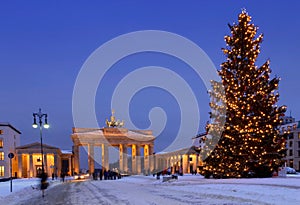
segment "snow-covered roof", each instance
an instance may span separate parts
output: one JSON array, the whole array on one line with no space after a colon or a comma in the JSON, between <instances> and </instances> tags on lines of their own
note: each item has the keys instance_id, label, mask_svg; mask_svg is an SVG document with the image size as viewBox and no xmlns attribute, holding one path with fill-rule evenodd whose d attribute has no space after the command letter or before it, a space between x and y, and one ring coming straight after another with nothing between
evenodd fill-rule
<instances>
[{"instance_id":1,"label":"snow-covered roof","mask_svg":"<svg viewBox=\"0 0 300 205\"><path fill-rule=\"evenodd\" d=\"M61 150L62 154L72 154L72 150Z\"/></svg>"}]
</instances>

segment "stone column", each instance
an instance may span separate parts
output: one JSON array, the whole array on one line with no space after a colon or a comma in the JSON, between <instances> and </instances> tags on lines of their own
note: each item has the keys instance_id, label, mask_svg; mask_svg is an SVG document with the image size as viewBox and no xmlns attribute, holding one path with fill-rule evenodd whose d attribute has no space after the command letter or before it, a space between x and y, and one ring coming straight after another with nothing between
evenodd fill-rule
<instances>
[{"instance_id":1,"label":"stone column","mask_svg":"<svg viewBox=\"0 0 300 205\"><path fill-rule=\"evenodd\" d=\"M171 156L170 161L170 165L172 175L174 173L176 158L175 154L174 156Z\"/></svg>"},{"instance_id":2,"label":"stone column","mask_svg":"<svg viewBox=\"0 0 300 205\"><path fill-rule=\"evenodd\" d=\"M124 160L124 151L123 153L124 145L123 144L119 144L119 169L122 173L124 170L123 171Z\"/></svg>"},{"instance_id":3,"label":"stone column","mask_svg":"<svg viewBox=\"0 0 300 205\"><path fill-rule=\"evenodd\" d=\"M57 171L58 167L58 157L56 152L54 155L54 165L53 172L57 177L58 175Z\"/></svg>"},{"instance_id":4,"label":"stone column","mask_svg":"<svg viewBox=\"0 0 300 205\"><path fill-rule=\"evenodd\" d=\"M136 146L134 143L132 146L132 170L131 170L133 174L136 174L137 173L136 166L137 168L136 157Z\"/></svg>"},{"instance_id":5,"label":"stone column","mask_svg":"<svg viewBox=\"0 0 300 205\"><path fill-rule=\"evenodd\" d=\"M94 165L94 145L88 144L88 166L89 172L90 174L94 173L95 166Z\"/></svg>"},{"instance_id":6,"label":"stone column","mask_svg":"<svg viewBox=\"0 0 300 205\"><path fill-rule=\"evenodd\" d=\"M79 161L79 146L75 144L73 148L74 156L74 173L75 171L78 175L79 174L79 170L80 166Z\"/></svg>"},{"instance_id":7,"label":"stone column","mask_svg":"<svg viewBox=\"0 0 300 205\"><path fill-rule=\"evenodd\" d=\"M168 162L168 156L163 156L162 159L161 165L162 163L161 171L165 170L167 166Z\"/></svg>"},{"instance_id":8,"label":"stone column","mask_svg":"<svg viewBox=\"0 0 300 205\"><path fill-rule=\"evenodd\" d=\"M164 157L160 155L156 156L156 164L155 169L158 171L162 171L162 167L165 165L163 165L164 159Z\"/></svg>"},{"instance_id":9,"label":"stone column","mask_svg":"<svg viewBox=\"0 0 300 205\"><path fill-rule=\"evenodd\" d=\"M144 170L147 175L150 173L149 166L149 145L145 145L144 148Z\"/></svg>"},{"instance_id":10,"label":"stone column","mask_svg":"<svg viewBox=\"0 0 300 205\"><path fill-rule=\"evenodd\" d=\"M188 173L191 173L192 169L191 171L190 166L191 165L190 162L191 164L190 159L190 155L187 155L187 165Z\"/></svg>"},{"instance_id":11,"label":"stone column","mask_svg":"<svg viewBox=\"0 0 300 205\"><path fill-rule=\"evenodd\" d=\"M29 177L33 177L34 173L33 170L34 172L33 167L33 157L31 153L29 155Z\"/></svg>"},{"instance_id":12,"label":"stone column","mask_svg":"<svg viewBox=\"0 0 300 205\"><path fill-rule=\"evenodd\" d=\"M124 172L126 172L127 174L128 170L128 154L127 145L124 145L123 150L123 168Z\"/></svg>"},{"instance_id":13,"label":"stone column","mask_svg":"<svg viewBox=\"0 0 300 205\"><path fill-rule=\"evenodd\" d=\"M151 173L155 168L155 157L154 153L153 144L151 144L147 147L149 147L149 169Z\"/></svg>"},{"instance_id":14,"label":"stone column","mask_svg":"<svg viewBox=\"0 0 300 205\"><path fill-rule=\"evenodd\" d=\"M190 155L187 154L183 155L183 166L182 164L183 168L183 173L190 173L190 165L189 156Z\"/></svg>"},{"instance_id":15,"label":"stone column","mask_svg":"<svg viewBox=\"0 0 300 205\"><path fill-rule=\"evenodd\" d=\"M109 170L109 158L108 154L109 156L108 149L108 145L106 144L102 144L102 165L103 169Z\"/></svg>"},{"instance_id":16,"label":"stone column","mask_svg":"<svg viewBox=\"0 0 300 205\"><path fill-rule=\"evenodd\" d=\"M160 171L162 171L166 168L167 164L167 157L166 156L162 156L160 159L160 163L159 167Z\"/></svg>"},{"instance_id":17,"label":"stone column","mask_svg":"<svg viewBox=\"0 0 300 205\"><path fill-rule=\"evenodd\" d=\"M155 162L154 160L155 166L154 165L155 171L160 171L161 167L162 167L161 162L161 156L159 155L155 155L154 158Z\"/></svg>"},{"instance_id":18,"label":"stone column","mask_svg":"<svg viewBox=\"0 0 300 205\"><path fill-rule=\"evenodd\" d=\"M167 163L165 168L168 169L170 167L171 161L171 157L169 156L167 156Z\"/></svg>"},{"instance_id":19,"label":"stone column","mask_svg":"<svg viewBox=\"0 0 300 205\"><path fill-rule=\"evenodd\" d=\"M196 157L195 162L195 166L194 171L195 169L197 173L198 172L199 158L198 154L196 154L195 157Z\"/></svg>"},{"instance_id":20,"label":"stone column","mask_svg":"<svg viewBox=\"0 0 300 205\"><path fill-rule=\"evenodd\" d=\"M69 157L68 160L69 165L68 168L69 173L72 177L72 157Z\"/></svg>"},{"instance_id":21,"label":"stone column","mask_svg":"<svg viewBox=\"0 0 300 205\"><path fill-rule=\"evenodd\" d=\"M191 167L191 163L190 158L192 158L192 163L193 161L193 160L192 156L188 154L187 157L188 155L188 173L192 173Z\"/></svg>"},{"instance_id":22,"label":"stone column","mask_svg":"<svg viewBox=\"0 0 300 205\"><path fill-rule=\"evenodd\" d=\"M165 166L165 162L166 160L165 156L160 155L158 159L157 157L157 163L156 170L161 171L163 170Z\"/></svg>"},{"instance_id":23,"label":"stone column","mask_svg":"<svg viewBox=\"0 0 300 205\"><path fill-rule=\"evenodd\" d=\"M22 176L22 167L23 169L22 162L23 164L22 159L22 154L18 153L18 177L20 178L25 176Z\"/></svg>"},{"instance_id":24,"label":"stone column","mask_svg":"<svg viewBox=\"0 0 300 205\"><path fill-rule=\"evenodd\" d=\"M140 145L136 145L136 158L137 170L137 174L141 174L141 153L140 149L141 149Z\"/></svg>"}]
</instances>

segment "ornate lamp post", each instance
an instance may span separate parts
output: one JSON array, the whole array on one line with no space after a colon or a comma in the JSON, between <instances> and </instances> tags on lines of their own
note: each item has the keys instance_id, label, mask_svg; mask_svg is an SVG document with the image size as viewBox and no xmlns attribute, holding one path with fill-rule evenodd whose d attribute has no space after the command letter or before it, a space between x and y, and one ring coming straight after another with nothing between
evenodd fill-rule
<instances>
[{"instance_id":1,"label":"ornate lamp post","mask_svg":"<svg viewBox=\"0 0 300 205\"><path fill-rule=\"evenodd\" d=\"M47 114L41 112L41 108L40 108L38 113L33 113L34 121L32 125L33 128L38 128L38 126L39 124L40 132L41 149L42 160L41 158L42 162L42 176L45 173L44 168L44 157L43 150L42 133L42 127L45 127L43 128L48 129L49 127L49 125L47 121ZM36 119L38 117L38 125L37 123ZM44 118L44 125L42 119Z\"/></svg>"}]
</instances>

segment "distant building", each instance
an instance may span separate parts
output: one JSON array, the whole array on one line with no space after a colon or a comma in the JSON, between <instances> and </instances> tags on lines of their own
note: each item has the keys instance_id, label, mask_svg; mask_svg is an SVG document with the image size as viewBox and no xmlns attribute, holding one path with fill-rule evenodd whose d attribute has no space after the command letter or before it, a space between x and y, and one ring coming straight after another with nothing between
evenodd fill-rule
<instances>
[{"instance_id":1,"label":"distant building","mask_svg":"<svg viewBox=\"0 0 300 205\"><path fill-rule=\"evenodd\" d=\"M155 170L160 171L164 170L169 169L171 173L178 173L183 174L199 172L199 167L203 166L203 160L202 160L200 155L199 154L201 150L205 143L206 133L202 133L192 138L192 144L190 147L184 148L170 152L160 152L155 154Z\"/></svg>"},{"instance_id":2,"label":"distant building","mask_svg":"<svg viewBox=\"0 0 300 205\"><path fill-rule=\"evenodd\" d=\"M280 128L281 135L282 134L287 133L286 147L287 151L285 161L286 159L286 166L288 166L300 171L300 121L295 121L295 119L291 117L284 117L283 120L283 124Z\"/></svg>"},{"instance_id":3,"label":"distant building","mask_svg":"<svg viewBox=\"0 0 300 205\"><path fill-rule=\"evenodd\" d=\"M17 168L16 147L20 145L20 138L21 132L11 125L12 124L6 123L1 123L0 121L0 178L6 178L10 177L10 160L8 157L8 153L12 153L16 156L12 159L12 171L14 177L15 173L17 169Z\"/></svg>"},{"instance_id":4,"label":"distant building","mask_svg":"<svg viewBox=\"0 0 300 205\"><path fill-rule=\"evenodd\" d=\"M284 120L282 122L283 125L291 123L294 123L295 122L295 118L294 118L291 116L285 116L280 119Z\"/></svg>"},{"instance_id":5,"label":"distant building","mask_svg":"<svg viewBox=\"0 0 300 205\"><path fill-rule=\"evenodd\" d=\"M41 144L37 142L35 143L29 144L17 147L16 149L16 153L18 161L18 168L16 174L17 177L27 178L39 176L42 170ZM59 148L45 144L43 144L44 161L43 163L45 172L50 176L53 174L59 177L62 172L67 175L71 175L73 163L72 162L72 155L73 157L72 151L68 151L60 150Z\"/></svg>"}]
</instances>

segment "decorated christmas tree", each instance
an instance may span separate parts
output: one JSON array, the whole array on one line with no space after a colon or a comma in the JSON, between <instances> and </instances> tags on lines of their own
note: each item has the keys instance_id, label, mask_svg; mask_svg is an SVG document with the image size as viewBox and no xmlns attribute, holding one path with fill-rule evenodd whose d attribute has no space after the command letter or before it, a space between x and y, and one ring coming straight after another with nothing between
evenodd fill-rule
<instances>
[{"instance_id":1,"label":"decorated christmas tree","mask_svg":"<svg viewBox=\"0 0 300 205\"><path fill-rule=\"evenodd\" d=\"M211 109L210 116L210 120L211 121L207 122L206 129L206 135L202 137L201 142L202 140L202 145L201 149L200 154L202 161L211 155L211 153L214 149L218 143L220 138L221 137L224 130L224 126L226 119L226 97L224 89L224 87L221 82L213 81L211 81L212 90L208 91L211 101L210 105Z\"/></svg>"},{"instance_id":2,"label":"decorated christmas tree","mask_svg":"<svg viewBox=\"0 0 300 205\"><path fill-rule=\"evenodd\" d=\"M260 51L260 45L263 39L263 34L257 35L257 27L251 23L251 18L244 9L239 15L237 24L229 25L231 31L231 35L225 37L227 47L222 50L227 59L221 66L220 74L224 91L220 92L220 86L216 82L212 82L214 94L209 95L220 96L212 98L210 105L213 111L211 115L212 122L209 126L208 137L210 138L203 149L208 148L212 145L216 145L212 152L203 152L204 165L201 170L202 174L207 177L212 176L216 178L241 177L246 177L252 174L259 177L267 177L272 175L273 171L277 169L282 163L285 151L285 140L279 133L280 118L286 110L285 106L277 107L276 103L279 97L278 88L279 78L270 78L271 71L269 60L259 67L256 66L256 61ZM226 110L224 121L223 131L220 135L220 115L217 114L225 108L219 104L220 99L225 99Z\"/></svg>"}]
</instances>

